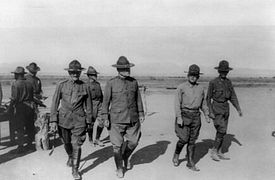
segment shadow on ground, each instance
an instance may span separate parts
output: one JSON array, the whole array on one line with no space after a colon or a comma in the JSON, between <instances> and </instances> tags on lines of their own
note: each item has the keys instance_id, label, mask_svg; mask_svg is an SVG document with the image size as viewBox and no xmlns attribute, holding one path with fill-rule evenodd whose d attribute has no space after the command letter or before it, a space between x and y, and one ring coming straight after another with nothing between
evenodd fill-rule
<instances>
[{"instance_id":1,"label":"shadow on ground","mask_svg":"<svg viewBox=\"0 0 275 180\"><path fill-rule=\"evenodd\" d=\"M3 163L7 162L14 159L19 158L34 152L36 151L35 144L30 145L26 146L24 146L24 148L19 150L15 147L17 147L17 140L13 140L15 141L10 142L12 141L1 142L1 146L5 146L0 149L0 164ZM52 146L56 147L60 146L62 143L61 139L59 138L54 139L50 138L50 148L54 147ZM1 151L6 150L4 149L12 148L14 145L15 149L13 149L7 152L8 153L1 154ZM5 137L0 140L3 140L10 139L9 137Z\"/></svg>"},{"instance_id":2,"label":"shadow on ground","mask_svg":"<svg viewBox=\"0 0 275 180\"><path fill-rule=\"evenodd\" d=\"M165 154L166 151L168 146L171 142L169 141L157 141L156 143L142 148L135 152L132 156L131 160L130 160L132 165L134 166L135 165L149 163L153 162L155 160L161 155Z\"/></svg>"},{"instance_id":3,"label":"shadow on ground","mask_svg":"<svg viewBox=\"0 0 275 180\"><path fill-rule=\"evenodd\" d=\"M84 162L81 166L80 169L82 169L80 172L82 174L84 174L91 170L100 164L106 161L113 156L113 150L112 146L108 146L106 147L101 149L94 152L81 160L81 162L85 161ZM97 159L89 166L85 168L83 170L82 168L86 162L93 159Z\"/></svg>"}]
</instances>

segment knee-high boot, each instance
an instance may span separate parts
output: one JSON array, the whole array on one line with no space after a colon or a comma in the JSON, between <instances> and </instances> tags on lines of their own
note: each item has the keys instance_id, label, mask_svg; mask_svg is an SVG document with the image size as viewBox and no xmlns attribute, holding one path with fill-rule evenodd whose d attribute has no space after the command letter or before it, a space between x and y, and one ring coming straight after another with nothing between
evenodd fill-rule
<instances>
[{"instance_id":1,"label":"knee-high boot","mask_svg":"<svg viewBox=\"0 0 275 180\"><path fill-rule=\"evenodd\" d=\"M200 171L200 169L195 166L194 157L195 149L195 145L188 145L187 148L187 156L188 160L186 161L188 161L186 166L190 169L194 171Z\"/></svg>"},{"instance_id":2,"label":"knee-high boot","mask_svg":"<svg viewBox=\"0 0 275 180\"><path fill-rule=\"evenodd\" d=\"M100 145L98 146L102 147L105 145L100 141L100 137L103 130L103 127L97 126L96 137L94 144L96 145Z\"/></svg>"},{"instance_id":3,"label":"knee-high boot","mask_svg":"<svg viewBox=\"0 0 275 180\"><path fill-rule=\"evenodd\" d=\"M126 145L124 152L122 158L123 156L124 166L127 170L131 169L131 165L130 160L129 158L135 149L135 148L132 149L128 147L130 146Z\"/></svg>"},{"instance_id":4,"label":"knee-high boot","mask_svg":"<svg viewBox=\"0 0 275 180\"><path fill-rule=\"evenodd\" d=\"M176 143L176 147L172 161L174 166L176 167L179 166L179 156L183 148L186 143L187 142L181 141L183 140L178 140L177 145Z\"/></svg>"},{"instance_id":5,"label":"knee-high boot","mask_svg":"<svg viewBox=\"0 0 275 180\"><path fill-rule=\"evenodd\" d=\"M76 180L80 180L81 178L81 176L78 170L80 162L81 154L81 148L79 147L75 148L73 150L73 159L72 174L74 179Z\"/></svg>"},{"instance_id":6,"label":"knee-high boot","mask_svg":"<svg viewBox=\"0 0 275 180\"><path fill-rule=\"evenodd\" d=\"M68 144L64 144L64 147L66 152L68 156L68 158L67 163L66 163L68 167L72 167L73 163L72 152L73 154L72 144L70 143L66 143Z\"/></svg>"},{"instance_id":7,"label":"knee-high boot","mask_svg":"<svg viewBox=\"0 0 275 180\"><path fill-rule=\"evenodd\" d=\"M123 168L122 163L122 157L121 148L116 148L118 149L114 149L114 158L117 170L116 169L116 174L118 178L123 178L124 176Z\"/></svg>"}]
</instances>

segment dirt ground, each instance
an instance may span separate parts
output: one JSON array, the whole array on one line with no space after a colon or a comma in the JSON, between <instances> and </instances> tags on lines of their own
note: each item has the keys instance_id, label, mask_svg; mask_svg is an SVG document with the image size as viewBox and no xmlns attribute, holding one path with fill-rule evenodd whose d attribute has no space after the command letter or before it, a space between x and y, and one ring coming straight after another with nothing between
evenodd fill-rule
<instances>
[{"instance_id":1,"label":"dirt ground","mask_svg":"<svg viewBox=\"0 0 275 180\"><path fill-rule=\"evenodd\" d=\"M169 90L149 89L146 96L146 104L148 115L142 127L142 137L138 146L131 159L133 168L125 173L124 180L157 180L180 179L205 180L217 180L221 179L226 180L256 180L261 179L270 180L275 178L275 139L271 135L272 130L275 130L275 88L236 88L236 92L238 96L244 115L245 116L239 118L235 110L231 105L231 114L229 124L228 134L225 139L224 150L231 160L216 162L211 160L209 150L211 148L215 134L213 123L207 124L203 117L201 132L196 144L195 160L201 172L193 172L186 168L185 147L180 156L181 162L180 167L174 167L171 161L177 139L174 132L174 90ZM7 128L7 123L1 123L1 128L0 165L0 180L65 180L72 179L71 173L71 169L65 166L67 158L62 144L55 148L53 154L49 157L49 151L39 151L31 152L21 155L14 154L14 150L17 146L5 146L8 137ZM115 166L112 154L112 148L110 143L106 141L105 147L93 147L86 141L83 147L82 160L80 164L82 176L83 180L92 179L108 180L117 179L115 172ZM46 101L46 105L50 105L53 87L44 88L45 94L50 98ZM108 133L105 129L101 138L107 140Z\"/></svg>"}]
</instances>

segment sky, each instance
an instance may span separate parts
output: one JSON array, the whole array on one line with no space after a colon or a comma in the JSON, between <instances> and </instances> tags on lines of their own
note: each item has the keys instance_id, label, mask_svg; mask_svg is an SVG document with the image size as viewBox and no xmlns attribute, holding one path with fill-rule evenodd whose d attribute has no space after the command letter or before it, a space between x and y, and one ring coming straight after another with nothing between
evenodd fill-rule
<instances>
[{"instance_id":1,"label":"sky","mask_svg":"<svg viewBox=\"0 0 275 180\"><path fill-rule=\"evenodd\" d=\"M32 62L36 62L41 68L41 74L65 74L64 68L68 67L70 61L76 59L80 61L84 67L93 66L104 75L111 75L117 72L111 65L116 63L119 56L123 55L136 65L132 71L134 75L183 75L191 64L198 64L206 75L215 73L213 67L217 66L220 60L226 59L234 69L232 73L243 75L257 75L262 74L274 76L275 72L275 17L275 1L269 0L207 0L141 0L137 1L127 0L108 1L104 0L43 0L23 0L19 1L13 0L0 0L0 74L8 74L18 66L26 66Z\"/></svg>"}]
</instances>

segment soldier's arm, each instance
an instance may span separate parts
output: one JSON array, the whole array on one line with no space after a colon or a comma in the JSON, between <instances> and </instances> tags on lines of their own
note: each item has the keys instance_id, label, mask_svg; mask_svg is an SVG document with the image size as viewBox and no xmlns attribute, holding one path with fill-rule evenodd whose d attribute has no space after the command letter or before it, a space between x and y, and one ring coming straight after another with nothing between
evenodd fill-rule
<instances>
[{"instance_id":1,"label":"soldier's arm","mask_svg":"<svg viewBox=\"0 0 275 180\"><path fill-rule=\"evenodd\" d=\"M213 96L213 89L214 87L212 82L210 80L208 87L206 99L206 103L209 109L209 114L213 114L213 108L212 110L211 100Z\"/></svg>"},{"instance_id":2,"label":"soldier's arm","mask_svg":"<svg viewBox=\"0 0 275 180\"><path fill-rule=\"evenodd\" d=\"M208 108L206 100L204 90L202 95L203 97L200 109L203 111L205 117L208 117L209 115L209 108Z\"/></svg>"},{"instance_id":3,"label":"soldier's arm","mask_svg":"<svg viewBox=\"0 0 275 180\"><path fill-rule=\"evenodd\" d=\"M181 118L181 110L182 98L181 96L182 90L179 86L176 91L174 103L175 113L176 118Z\"/></svg>"},{"instance_id":4,"label":"soldier's arm","mask_svg":"<svg viewBox=\"0 0 275 180\"><path fill-rule=\"evenodd\" d=\"M139 117L142 118L144 117L144 112L142 100L141 95L139 89L138 83L136 84L137 88L137 104Z\"/></svg>"},{"instance_id":5,"label":"soldier's arm","mask_svg":"<svg viewBox=\"0 0 275 180\"><path fill-rule=\"evenodd\" d=\"M104 120L108 120L109 108L111 99L112 89L110 81L107 81L104 92L102 107L102 117Z\"/></svg>"},{"instance_id":6,"label":"soldier's arm","mask_svg":"<svg viewBox=\"0 0 275 180\"><path fill-rule=\"evenodd\" d=\"M91 93L88 88L88 86L86 86L86 90L88 95L85 102L86 112L86 122L87 124L91 124L92 120L93 108L92 97Z\"/></svg>"},{"instance_id":7,"label":"soldier's arm","mask_svg":"<svg viewBox=\"0 0 275 180\"><path fill-rule=\"evenodd\" d=\"M98 106L98 111L97 114L98 112L98 117L101 118L102 118L102 109L103 95L101 87L99 85L100 93L100 100Z\"/></svg>"},{"instance_id":8,"label":"soldier's arm","mask_svg":"<svg viewBox=\"0 0 275 180\"><path fill-rule=\"evenodd\" d=\"M0 84L0 106L2 104L2 100L3 96L1 82Z\"/></svg>"},{"instance_id":9,"label":"soldier's arm","mask_svg":"<svg viewBox=\"0 0 275 180\"><path fill-rule=\"evenodd\" d=\"M240 111L241 113L241 109L239 104L238 99L233 86L231 82L230 81L231 96L229 100L230 100L230 101L239 113Z\"/></svg>"},{"instance_id":10,"label":"soldier's arm","mask_svg":"<svg viewBox=\"0 0 275 180\"><path fill-rule=\"evenodd\" d=\"M58 109L60 102L60 100L62 97L61 98L62 94L61 92L62 88L62 83L61 83L57 85L54 95L52 99L51 111L51 115L50 122L58 122Z\"/></svg>"},{"instance_id":11,"label":"soldier's arm","mask_svg":"<svg viewBox=\"0 0 275 180\"><path fill-rule=\"evenodd\" d=\"M17 85L16 87L15 82L13 82L11 88L11 104L10 102L11 105L15 104L18 100L18 94Z\"/></svg>"}]
</instances>

